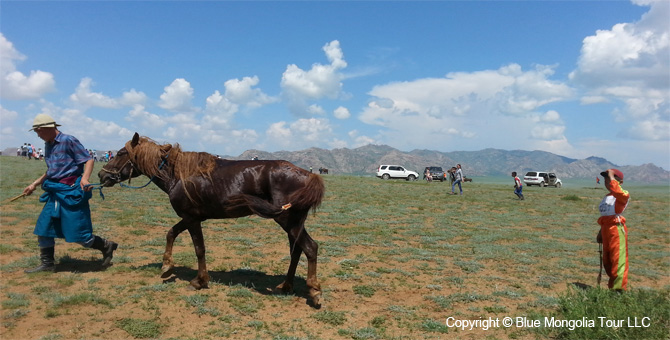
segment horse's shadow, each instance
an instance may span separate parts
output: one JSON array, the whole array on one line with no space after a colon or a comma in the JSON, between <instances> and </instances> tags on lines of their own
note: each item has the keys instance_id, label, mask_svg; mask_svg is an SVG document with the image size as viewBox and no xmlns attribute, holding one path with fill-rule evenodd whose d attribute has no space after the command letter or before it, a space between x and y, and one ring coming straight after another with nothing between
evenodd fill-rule
<instances>
[{"instance_id":1,"label":"horse's shadow","mask_svg":"<svg viewBox=\"0 0 670 340\"><path fill-rule=\"evenodd\" d=\"M252 289L262 295L271 295L282 294L275 291L275 287L284 281L286 275L272 275L259 271L251 269L235 269L230 271L209 271L210 281L211 282L233 286L243 286ZM97 259L88 260L75 258L65 255L59 259L59 262L56 267L56 272L86 273L91 272L100 272L108 269L101 266L101 260ZM175 266L170 277L163 279L163 283L172 283L178 280L183 280L187 282L196 277L198 270L182 266ZM309 289L304 278L296 276L294 279L292 295L305 299L308 305L310 300L308 292ZM161 269L162 263L153 263L140 266L131 267L136 270L148 270Z\"/></svg>"},{"instance_id":2,"label":"horse's shadow","mask_svg":"<svg viewBox=\"0 0 670 340\"><path fill-rule=\"evenodd\" d=\"M235 269L228 271L208 271L210 278L210 282L232 286L243 286L251 289L263 295L271 295L282 294L275 291L275 287L284 281L286 275L272 275L259 271L251 269ZM197 276L197 270L195 269L182 266L175 266L171 273L170 277L163 279L163 283L171 283L180 280L189 281ZM310 301L308 293L309 289L304 278L295 276L292 295ZM161 268L162 263L155 263L136 267L139 270L151 268Z\"/></svg>"}]
</instances>

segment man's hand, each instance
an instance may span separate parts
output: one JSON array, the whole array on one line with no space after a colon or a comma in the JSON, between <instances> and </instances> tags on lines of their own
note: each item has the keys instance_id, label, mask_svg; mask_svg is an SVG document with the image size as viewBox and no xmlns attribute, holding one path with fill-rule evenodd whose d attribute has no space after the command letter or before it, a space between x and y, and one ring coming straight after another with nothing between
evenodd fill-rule
<instances>
[{"instance_id":1,"label":"man's hand","mask_svg":"<svg viewBox=\"0 0 670 340\"><path fill-rule=\"evenodd\" d=\"M83 176L80 182L81 187L83 191L91 191L92 189L92 188L88 179L84 179Z\"/></svg>"},{"instance_id":2,"label":"man's hand","mask_svg":"<svg viewBox=\"0 0 670 340\"><path fill-rule=\"evenodd\" d=\"M23 194L27 196L28 196L32 194L36 189L36 185L33 183L32 183L25 188L24 187Z\"/></svg>"},{"instance_id":3,"label":"man's hand","mask_svg":"<svg viewBox=\"0 0 670 340\"><path fill-rule=\"evenodd\" d=\"M600 230L597 235L596 242L599 243L603 243L602 239L602 235Z\"/></svg>"}]
</instances>

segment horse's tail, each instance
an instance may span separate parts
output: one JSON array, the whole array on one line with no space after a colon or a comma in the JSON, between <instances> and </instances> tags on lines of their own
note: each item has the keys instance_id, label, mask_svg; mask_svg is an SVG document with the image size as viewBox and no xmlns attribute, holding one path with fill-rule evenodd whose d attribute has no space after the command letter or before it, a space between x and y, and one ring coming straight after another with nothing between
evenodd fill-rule
<instances>
[{"instance_id":1,"label":"horse's tail","mask_svg":"<svg viewBox=\"0 0 670 340\"><path fill-rule=\"evenodd\" d=\"M322 202L325 191L324 183L322 177L315 174L310 173L303 187L292 193L289 198L289 202L291 205L291 209L297 209L306 210L318 208Z\"/></svg>"},{"instance_id":2,"label":"horse's tail","mask_svg":"<svg viewBox=\"0 0 670 340\"><path fill-rule=\"evenodd\" d=\"M289 204L282 206L275 205L262 198L251 195L240 194L230 198L227 202L226 209L231 211L235 211L240 208L247 208L257 215L264 218L275 218L292 206Z\"/></svg>"}]
</instances>

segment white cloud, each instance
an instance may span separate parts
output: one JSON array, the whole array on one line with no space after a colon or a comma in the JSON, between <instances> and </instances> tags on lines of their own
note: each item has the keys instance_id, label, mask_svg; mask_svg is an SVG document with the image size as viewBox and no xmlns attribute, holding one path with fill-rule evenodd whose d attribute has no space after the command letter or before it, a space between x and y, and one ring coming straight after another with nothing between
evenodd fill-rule
<instances>
[{"instance_id":1,"label":"white cloud","mask_svg":"<svg viewBox=\"0 0 670 340\"><path fill-rule=\"evenodd\" d=\"M7 124L9 122L14 121L18 117L18 113L15 111L6 109L0 105L0 119L3 123L3 125Z\"/></svg>"},{"instance_id":2,"label":"white cloud","mask_svg":"<svg viewBox=\"0 0 670 340\"><path fill-rule=\"evenodd\" d=\"M349 110L346 108L341 106L337 108L336 108L333 113L336 119L347 119L351 116Z\"/></svg>"},{"instance_id":3,"label":"white cloud","mask_svg":"<svg viewBox=\"0 0 670 340\"><path fill-rule=\"evenodd\" d=\"M568 100L574 96L573 89L562 83L550 80L554 66L540 66L528 71L523 71L519 65L513 64L495 70L487 70L470 73L461 72L448 74L445 78L426 78L408 82L396 82L374 87L369 93L373 97L358 118L365 123L383 127L382 136L382 143L404 144L406 148L436 148L436 142L449 144L460 139L470 139L480 136L490 142L490 137L499 134L500 128L525 117L530 118L513 126L519 138L527 136L531 128L532 118L538 108L550 103ZM557 129L551 128L552 134L536 131L535 136L555 136ZM556 118L557 113L549 113L544 119ZM518 127L524 125L527 130Z\"/></svg>"},{"instance_id":4,"label":"white cloud","mask_svg":"<svg viewBox=\"0 0 670 340\"><path fill-rule=\"evenodd\" d=\"M272 124L265 133L269 143L283 147L289 147L293 149L307 148L324 143L328 143L333 140L332 129L327 119L308 118L310 119L299 119L289 124L283 121Z\"/></svg>"},{"instance_id":5,"label":"white cloud","mask_svg":"<svg viewBox=\"0 0 670 340\"><path fill-rule=\"evenodd\" d=\"M306 110L306 111L308 114L313 116L318 115L320 116L325 115L325 110L320 106L315 104L311 104L313 105L308 106Z\"/></svg>"},{"instance_id":6,"label":"white cloud","mask_svg":"<svg viewBox=\"0 0 670 340\"><path fill-rule=\"evenodd\" d=\"M193 107L191 103L194 91L189 82L182 78L177 78L169 86L164 87L164 93L160 95L160 101L158 102L158 106L164 109L174 112L190 112L197 111L197 108Z\"/></svg>"},{"instance_id":7,"label":"white cloud","mask_svg":"<svg viewBox=\"0 0 670 340\"><path fill-rule=\"evenodd\" d=\"M338 41L334 40L324 46L323 49L330 63L326 65L315 63L310 70L306 71L301 69L295 64L288 65L282 76L281 85L283 94L291 111L296 114L301 115L306 114L307 102L311 100L326 98L334 99L341 95L343 74L339 71L348 65L343 58L343 54Z\"/></svg>"},{"instance_id":8,"label":"white cloud","mask_svg":"<svg viewBox=\"0 0 670 340\"><path fill-rule=\"evenodd\" d=\"M127 119L137 124L142 128L146 130L156 130L161 129L167 124L164 118L152 113L146 111L144 106L140 104L136 104L129 112Z\"/></svg>"},{"instance_id":9,"label":"white cloud","mask_svg":"<svg viewBox=\"0 0 670 340\"><path fill-rule=\"evenodd\" d=\"M123 93L120 98L112 98L101 93L93 92L91 91L91 87L95 84L91 78L86 77L81 80L74 93L70 95L69 99L73 103L84 109L92 107L98 107L111 109L115 109L124 106L133 106L138 104L142 104L146 102L146 95L133 89Z\"/></svg>"},{"instance_id":10,"label":"white cloud","mask_svg":"<svg viewBox=\"0 0 670 340\"><path fill-rule=\"evenodd\" d=\"M255 108L277 101L277 99L269 96L257 88L252 88L259 84L259 78L255 76L253 77L245 77L241 79L230 79L224 83L225 91L225 96L230 102Z\"/></svg>"},{"instance_id":11,"label":"white cloud","mask_svg":"<svg viewBox=\"0 0 670 340\"><path fill-rule=\"evenodd\" d=\"M666 140L670 139L668 128L670 117L670 28L667 21L667 15L670 11L670 1L635 1L640 5L651 6L638 22L616 24L609 30L598 30L595 35L584 38L577 69L570 74L571 79L586 88L587 92L582 100L584 104L599 103L609 101L621 104L622 108L614 111L619 122L630 122L620 132L620 136L637 139Z\"/></svg>"},{"instance_id":12,"label":"white cloud","mask_svg":"<svg viewBox=\"0 0 670 340\"><path fill-rule=\"evenodd\" d=\"M13 43L7 40L4 34L0 33L0 97L11 100L38 99L47 93L55 91L55 82L53 74L39 70L30 71L30 75L27 76L21 72L16 70L16 63L25 60L25 56L15 49Z\"/></svg>"},{"instance_id":13,"label":"white cloud","mask_svg":"<svg viewBox=\"0 0 670 340\"><path fill-rule=\"evenodd\" d=\"M290 140L292 139L292 133L290 129L286 126L286 122L281 122L273 123L266 132L267 136L271 139L277 142L282 145L286 145L290 144Z\"/></svg>"},{"instance_id":14,"label":"white cloud","mask_svg":"<svg viewBox=\"0 0 670 340\"><path fill-rule=\"evenodd\" d=\"M91 78L83 78L73 94L70 96L70 100L75 103L82 105L86 107L118 108L119 106L116 100L104 95L101 93L97 93L91 92L91 87L93 83Z\"/></svg>"},{"instance_id":15,"label":"white cloud","mask_svg":"<svg viewBox=\"0 0 670 340\"><path fill-rule=\"evenodd\" d=\"M11 135L13 136L15 132L13 126L14 121L18 118L18 113L15 111L6 109L0 105L0 122L2 122L0 132L4 138L2 139L7 139L8 136Z\"/></svg>"}]
</instances>

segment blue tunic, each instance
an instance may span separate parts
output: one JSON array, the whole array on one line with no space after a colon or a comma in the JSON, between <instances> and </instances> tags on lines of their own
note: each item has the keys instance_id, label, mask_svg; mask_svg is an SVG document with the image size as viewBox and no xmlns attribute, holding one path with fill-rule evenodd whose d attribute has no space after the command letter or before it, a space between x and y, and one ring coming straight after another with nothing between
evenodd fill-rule
<instances>
[{"instance_id":1,"label":"blue tunic","mask_svg":"<svg viewBox=\"0 0 670 340\"><path fill-rule=\"evenodd\" d=\"M34 230L34 234L45 237L64 238L68 242L87 242L93 237L89 203L88 200L92 197L92 193L83 191L80 185L81 178L80 176L72 186L71 186L51 180L47 180L42 184L42 188L45 192L40 198L40 202L46 202L38 219Z\"/></svg>"}]
</instances>

